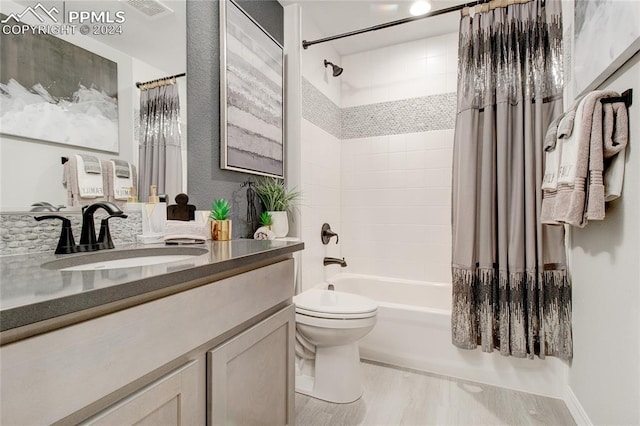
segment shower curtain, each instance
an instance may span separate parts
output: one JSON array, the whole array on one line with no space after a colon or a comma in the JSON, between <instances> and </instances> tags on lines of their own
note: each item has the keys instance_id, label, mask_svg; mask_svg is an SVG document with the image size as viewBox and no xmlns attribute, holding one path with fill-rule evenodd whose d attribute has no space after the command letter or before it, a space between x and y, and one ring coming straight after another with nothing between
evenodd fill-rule
<instances>
[{"instance_id":1,"label":"shower curtain","mask_svg":"<svg viewBox=\"0 0 640 426\"><path fill-rule=\"evenodd\" d=\"M484 352L499 350L501 354L518 357L553 356L568 359L572 357L571 312L571 291L566 268L563 227L541 225L539 218L541 203L541 180L543 172L543 139L549 123L562 112L562 33L560 1L535 0L525 4L517 4L462 18L460 25L458 79L458 99L454 146L452 213L453 241L452 265L453 285L452 339L459 348L472 349L479 345Z\"/></svg>"},{"instance_id":2,"label":"shower curtain","mask_svg":"<svg viewBox=\"0 0 640 426\"><path fill-rule=\"evenodd\" d=\"M150 185L157 185L158 194L166 194L170 197L167 201L172 202L175 196L182 192L182 166L179 92L176 84L171 83L147 89L142 89L140 95L140 125L139 148L139 199L146 202L148 198Z\"/></svg>"}]
</instances>

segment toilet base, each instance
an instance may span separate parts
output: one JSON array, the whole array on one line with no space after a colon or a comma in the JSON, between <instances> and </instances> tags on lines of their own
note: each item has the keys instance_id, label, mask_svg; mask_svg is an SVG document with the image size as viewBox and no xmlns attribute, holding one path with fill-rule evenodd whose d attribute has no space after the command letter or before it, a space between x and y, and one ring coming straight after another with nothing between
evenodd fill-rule
<instances>
[{"instance_id":1,"label":"toilet base","mask_svg":"<svg viewBox=\"0 0 640 426\"><path fill-rule=\"evenodd\" d=\"M295 385L296 392L329 402L338 403L350 403L360 399L363 391L358 344L354 342L346 345L322 347L316 347L316 355L315 360L305 360L304 363L315 362L315 368L306 369L296 374Z\"/></svg>"}]
</instances>

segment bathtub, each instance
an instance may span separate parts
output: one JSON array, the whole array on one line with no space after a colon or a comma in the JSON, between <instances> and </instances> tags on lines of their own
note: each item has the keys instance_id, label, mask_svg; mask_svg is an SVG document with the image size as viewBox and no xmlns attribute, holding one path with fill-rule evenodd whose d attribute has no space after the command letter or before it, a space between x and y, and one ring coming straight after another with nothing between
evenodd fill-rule
<instances>
[{"instance_id":1,"label":"bathtub","mask_svg":"<svg viewBox=\"0 0 640 426\"><path fill-rule=\"evenodd\" d=\"M341 273L328 280L336 290L361 295L375 300L378 304L377 323L372 332L360 341L360 355L363 359L509 388L562 399L566 384L567 366L556 358L548 357L544 360L505 357L496 352L488 354L478 350L462 350L452 345L450 332L452 291L450 283L436 283L349 273ZM327 288L328 283L321 283L318 288Z\"/></svg>"}]
</instances>

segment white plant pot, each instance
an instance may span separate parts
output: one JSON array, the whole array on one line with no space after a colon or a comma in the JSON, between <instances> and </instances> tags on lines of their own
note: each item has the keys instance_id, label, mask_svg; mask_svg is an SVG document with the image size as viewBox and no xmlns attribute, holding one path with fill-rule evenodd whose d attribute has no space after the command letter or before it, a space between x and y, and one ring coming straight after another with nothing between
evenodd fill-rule
<instances>
[{"instance_id":1,"label":"white plant pot","mask_svg":"<svg viewBox=\"0 0 640 426\"><path fill-rule=\"evenodd\" d=\"M269 211L272 219L271 231L272 230L277 238L286 237L289 231L287 211Z\"/></svg>"}]
</instances>

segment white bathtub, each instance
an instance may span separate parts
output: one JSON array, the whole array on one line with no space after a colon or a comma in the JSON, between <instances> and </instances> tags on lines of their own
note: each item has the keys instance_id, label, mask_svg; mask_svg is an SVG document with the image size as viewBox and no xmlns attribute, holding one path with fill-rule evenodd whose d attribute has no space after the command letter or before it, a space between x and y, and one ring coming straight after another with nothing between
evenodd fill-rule
<instances>
[{"instance_id":1,"label":"white bathtub","mask_svg":"<svg viewBox=\"0 0 640 426\"><path fill-rule=\"evenodd\" d=\"M378 302L378 321L372 332L360 341L360 354L362 358L390 364L499 386L553 397L562 398L566 383L567 367L562 361L548 356L545 360L534 360L505 357L496 352L489 354L476 350L462 350L452 345L450 332L451 312L451 284L426 282L358 274L341 273L328 280L335 286L335 290L362 295ZM327 282L318 286L327 288Z\"/></svg>"}]
</instances>

